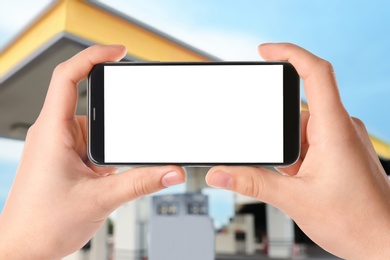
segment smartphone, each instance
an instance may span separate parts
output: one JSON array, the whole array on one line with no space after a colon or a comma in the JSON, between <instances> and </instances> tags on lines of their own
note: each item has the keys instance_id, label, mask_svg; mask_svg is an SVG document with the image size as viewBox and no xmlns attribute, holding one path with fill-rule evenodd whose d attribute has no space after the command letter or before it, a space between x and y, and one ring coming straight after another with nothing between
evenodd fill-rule
<instances>
[{"instance_id":1,"label":"smartphone","mask_svg":"<svg viewBox=\"0 0 390 260\"><path fill-rule=\"evenodd\" d=\"M118 62L94 65L88 77L88 155L90 160L98 165L158 165L173 164L185 166L243 165L267 165L282 166L294 163L300 155L300 96L299 77L293 66L287 62Z\"/></svg>"}]
</instances>

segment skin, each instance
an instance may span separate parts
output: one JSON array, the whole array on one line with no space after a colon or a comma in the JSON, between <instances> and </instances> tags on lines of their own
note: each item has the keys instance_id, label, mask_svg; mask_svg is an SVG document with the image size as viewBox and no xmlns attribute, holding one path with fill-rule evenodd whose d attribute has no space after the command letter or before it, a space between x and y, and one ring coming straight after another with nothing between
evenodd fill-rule
<instances>
[{"instance_id":1,"label":"skin","mask_svg":"<svg viewBox=\"0 0 390 260\"><path fill-rule=\"evenodd\" d=\"M15 180L0 219L0 259L59 259L81 248L98 230L112 211L124 203L173 185L185 182L185 172L181 167L173 166L137 168L114 175L116 168L101 168L94 165L87 159L86 144L86 116L75 116L77 100L77 83L87 76L93 65L102 62L120 60L126 53L124 46L115 45L111 46L94 46L83 51L55 68L43 108L37 120L28 132L22 156Z\"/></svg>"},{"instance_id":2,"label":"skin","mask_svg":"<svg viewBox=\"0 0 390 260\"><path fill-rule=\"evenodd\" d=\"M291 44L283 43L279 44L266 44L259 47L260 54L267 60L288 60L295 67L303 81L310 112L303 111L301 115L301 130L302 134L301 155L297 163L289 167L277 169L282 175L262 168L218 166L210 169L206 177L208 185L229 190L272 204L290 216L310 238L323 248L340 257L348 259L388 259L390 255L390 187L388 178L379 161L363 123L358 119L350 117L341 101L333 69L330 63L319 58L299 47Z\"/></svg>"},{"instance_id":3,"label":"skin","mask_svg":"<svg viewBox=\"0 0 390 260\"><path fill-rule=\"evenodd\" d=\"M259 47L260 54L267 60L288 60L294 65L303 80L310 112L302 112L302 135L301 156L295 165L279 169L280 174L262 168L217 166L211 169L205 179L209 185L233 191L272 204L291 216L304 232L322 247L332 253L346 259L387 259L390 254L390 184L373 148L363 123L357 119L349 116L341 101L332 67L329 63L292 44L267 44ZM86 77L93 65L100 62L120 60L126 53L124 46L92 46L55 68L43 108L37 120L28 133L22 157L15 180L0 219L0 259L58 259L71 253L82 247L95 233L112 211L124 203L159 190L185 181L185 173L182 168L175 166L137 168L115 175L116 168L99 168L89 162L86 152L86 118L75 115L77 100L77 83Z\"/></svg>"}]
</instances>

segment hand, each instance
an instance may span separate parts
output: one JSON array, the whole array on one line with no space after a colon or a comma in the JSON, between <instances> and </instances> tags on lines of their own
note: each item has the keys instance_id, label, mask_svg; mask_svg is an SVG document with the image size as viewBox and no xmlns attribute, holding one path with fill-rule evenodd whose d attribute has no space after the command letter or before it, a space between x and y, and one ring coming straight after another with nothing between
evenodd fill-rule
<instances>
[{"instance_id":1,"label":"hand","mask_svg":"<svg viewBox=\"0 0 390 260\"><path fill-rule=\"evenodd\" d=\"M92 237L112 211L124 203L136 198L185 181L185 172L181 167L173 166L138 168L115 174L116 168L97 167L88 160L86 150L86 116L75 116L77 100L77 85L89 72L94 64L103 62L120 60L127 52L123 46L111 45L113 46L94 46L81 52L55 69L43 108L37 120L28 132L22 157L14 183L0 219L0 259L53 259L65 256L79 249Z\"/></svg>"},{"instance_id":2,"label":"hand","mask_svg":"<svg viewBox=\"0 0 390 260\"><path fill-rule=\"evenodd\" d=\"M301 129L302 133L301 156L297 163L289 167L276 169L284 175L261 168L249 167L213 167L205 178L209 185L227 189L272 204L293 218L303 231L320 246L334 254L346 259L387 259L390 255L390 188L388 179L377 157L363 123L357 119L350 117L342 104L331 64L294 45L288 44L268 44L258 47L261 54L266 60L289 60L302 78L310 112L304 111L301 115Z\"/></svg>"}]
</instances>

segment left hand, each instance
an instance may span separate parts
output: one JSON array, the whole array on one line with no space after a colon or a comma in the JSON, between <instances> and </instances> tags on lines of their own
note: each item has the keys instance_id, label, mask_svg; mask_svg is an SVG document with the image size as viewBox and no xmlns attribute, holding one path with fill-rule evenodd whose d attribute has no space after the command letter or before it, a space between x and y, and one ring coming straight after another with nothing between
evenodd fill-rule
<instances>
[{"instance_id":1,"label":"left hand","mask_svg":"<svg viewBox=\"0 0 390 260\"><path fill-rule=\"evenodd\" d=\"M75 116L78 94L77 85L89 72L96 63L120 60L126 53L124 46L112 45L110 46L93 46L81 52L57 67L53 74L44 106L36 122L28 131L23 153L14 183L0 219L0 259L53 259L65 256L79 249L92 237L112 211L124 203L159 190L185 181L185 172L181 167L173 166L136 168L115 175L116 168L98 167L88 161L86 147L86 116Z\"/></svg>"}]
</instances>

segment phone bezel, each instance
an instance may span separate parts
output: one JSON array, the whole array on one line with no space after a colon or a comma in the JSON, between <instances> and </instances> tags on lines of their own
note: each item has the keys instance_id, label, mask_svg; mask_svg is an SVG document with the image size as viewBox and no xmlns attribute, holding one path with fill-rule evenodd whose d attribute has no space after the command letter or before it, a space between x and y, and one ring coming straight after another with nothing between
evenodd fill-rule
<instances>
[{"instance_id":1,"label":"phone bezel","mask_svg":"<svg viewBox=\"0 0 390 260\"><path fill-rule=\"evenodd\" d=\"M227 165L277 166L285 166L293 164L298 160L300 153L301 138L300 129L300 112L301 108L300 91L300 80L298 74L295 69L289 62L281 61L265 62L110 62L98 64L94 66L89 74L87 83L88 109L87 113L88 117L88 156L90 161L97 165L104 166L114 165L117 166L128 166L163 165L172 164L184 166L204 166ZM244 163L240 162L228 163L223 162L207 163L198 162L194 163L182 162L170 162L164 163L158 162L142 163L132 162L110 163L104 161L104 78L104 66L169 66L171 65L195 65L199 66L216 65L226 66L231 65L283 65L283 109L284 157L284 161L279 163L272 162Z\"/></svg>"}]
</instances>

